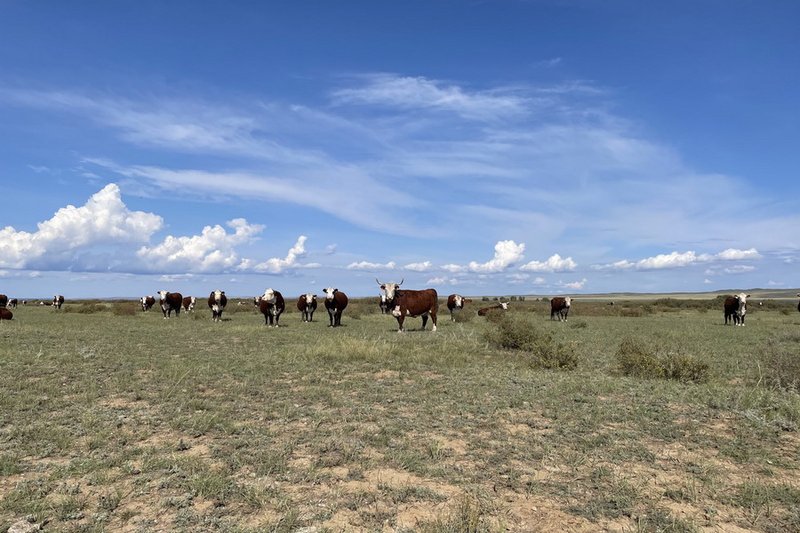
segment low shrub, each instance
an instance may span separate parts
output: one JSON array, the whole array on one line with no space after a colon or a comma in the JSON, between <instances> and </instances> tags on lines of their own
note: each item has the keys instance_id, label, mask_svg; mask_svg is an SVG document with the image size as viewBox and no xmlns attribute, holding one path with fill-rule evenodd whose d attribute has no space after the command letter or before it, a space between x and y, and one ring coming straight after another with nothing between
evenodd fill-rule
<instances>
[{"instance_id":1,"label":"low shrub","mask_svg":"<svg viewBox=\"0 0 800 533\"><path fill-rule=\"evenodd\" d=\"M107 309L105 305L97 303L82 303L82 304L71 306L65 306L62 312L71 313L88 314L92 314L106 311Z\"/></svg>"},{"instance_id":2,"label":"low shrub","mask_svg":"<svg viewBox=\"0 0 800 533\"><path fill-rule=\"evenodd\" d=\"M138 313L136 312L141 309L141 305L135 302L120 302L112 305L112 314L116 316L134 316Z\"/></svg>"},{"instance_id":3,"label":"low shrub","mask_svg":"<svg viewBox=\"0 0 800 533\"><path fill-rule=\"evenodd\" d=\"M767 340L761 354L763 378L766 385L773 388L797 392L800 391L800 359L797 355L800 344L800 334L791 334Z\"/></svg>"},{"instance_id":4,"label":"low shrub","mask_svg":"<svg viewBox=\"0 0 800 533\"><path fill-rule=\"evenodd\" d=\"M525 352L531 365L540 368L572 370L578 367L578 359L574 347L568 344L557 342L552 333L535 328L530 322L520 315L509 315L504 313L496 315L489 313L486 318L491 317L492 326L485 334L486 338L490 344L500 348Z\"/></svg>"},{"instance_id":5,"label":"low shrub","mask_svg":"<svg viewBox=\"0 0 800 533\"><path fill-rule=\"evenodd\" d=\"M709 366L689 355L670 353L659 355L655 349L642 341L634 338L627 337L622 340L615 356L617 371L623 375L649 379L672 379L685 382L705 382L709 376Z\"/></svg>"},{"instance_id":6,"label":"low shrub","mask_svg":"<svg viewBox=\"0 0 800 533\"><path fill-rule=\"evenodd\" d=\"M475 311L467 309L462 310L462 311L455 313L454 317L456 323L467 323L472 321L476 317ZM449 317L449 312L445 316Z\"/></svg>"}]
</instances>

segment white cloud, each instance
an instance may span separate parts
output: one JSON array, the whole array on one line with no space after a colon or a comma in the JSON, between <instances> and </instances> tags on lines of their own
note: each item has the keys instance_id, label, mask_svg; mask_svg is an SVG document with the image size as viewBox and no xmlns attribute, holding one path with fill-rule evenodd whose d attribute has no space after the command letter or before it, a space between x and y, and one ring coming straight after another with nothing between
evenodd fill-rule
<instances>
[{"instance_id":1,"label":"white cloud","mask_svg":"<svg viewBox=\"0 0 800 533\"><path fill-rule=\"evenodd\" d=\"M189 273L184 274L166 274L159 276L158 281L168 283L179 281L186 281L194 279L196 275Z\"/></svg>"},{"instance_id":2,"label":"white cloud","mask_svg":"<svg viewBox=\"0 0 800 533\"><path fill-rule=\"evenodd\" d=\"M755 271L756 267L749 265L736 265L724 268L723 271L728 274L740 274Z\"/></svg>"},{"instance_id":3,"label":"white cloud","mask_svg":"<svg viewBox=\"0 0 800 533\"><path fill-rule=\"evenodd\" d=\"M502 271L522 259L525 248L525 243L518 244L512 240L505 240L503 241L498 241L495 246L495 253L493 259L484 263L470 262L468 267L471 272L482 273L492 273Z\"/></svg>"},{"instance_id":4,"label":"white cloud","mask_svg":"<svg viewBox=\"0 0 800 533\"><path fill-rule=\"evenodd\" d=\"M546 272L550 273L555 272L559 272L574 271L577 266L577 264L571 257L563 258L558 254L554 254L544 262L536 261L532 261L520 267L520 270L538 272Z\"/></svg>"},{"instance_id":5,"label":"white cloud","mask_svg":"<svg viewBox=\"0 0 800 533\"><path fill-rule=\"evenodd\" d=\"M741 250L729 248L717 254L717 258L724 260L734 260L755 259L759 259L762 257L756 249L752 248L745 250Z\"/></svg>"},{"instance_id":6,"label":"white cloud","mask_svg":"<svg viewBox=\"0 0 800 533\"><path fill-rule=\"evenodd\" d=\"M352 270L391 270L396 268L396 264L394 261L390 261L384 264L364 261L359 262L354 262L348 265L346 268Z\"/></svg>"},{"instance_id":7,"label":"white cloud","mask_svg":"<svg viewBox=\"0 0 800 533\"><path fill-rule=\"evenodd\" d=\"M457 278L437 277L426 280L426 284L431 285L456 285L460 283L460 282Z\"/></svg>"},{"instance_id":8,"label":"white cloud","mask_svg":"<svg viewBox=\"0 0 800 533\"><path fill-rule=\"evenodd\" d=\"M306 253L304 244L308 238L304 235L300 235L295 244L287 253L286 258L271 258L264 262L255 265L251 268L257 272L263 272L276 274L281 273L288 269L295 268L316 268L320 265L317 263L313 263L305 265L301 265L297 263L298 258L303 257Z\"/></svg>"},{"instance_id":9,"label":"white cloud","mask_svg":"<svg viewBox=\"0 0 800 533\"><path fill-rule=\"evenodd\" d=\"M706 284L710 284L714 283L710 279L706 278L707 279L704 279L703 283Z\"/></svg>"},{"instance_id":10,"label":"white cloud","mask_svg":"<svg viewBox=\"0 0 800 533\"><path fill-rule=\"evenodd\" d=\"M533 285L539 286L542 285L546 284L546 282L545 278L541 277L536 277L533 281Z\"/></svg>"},{"instance_id":11,"label":"white cloud","mask_svg":"<svg viewBox=\"0 0 800 533\"><path fill-rule=\"evenodd\" d=\"M445 264L440 267L441 269L451 273L459 273L467 271L467 268L463 266L455 264Z\"/></svg>"},{"instance_id":12,"label":"white cloud","mask_svg":"<svg viewBox=\"0 0 800 533\"><path fill-rule=\"evenodd\" d=\"M109 184L89 198L85 205L78 207L70 205L58 210L52 218L38 224L38 230L34 232L19 231L10 226L0 229L0 266L15 268L28 268L32 266L43 268L73 265L79 253L97 245L115 245L145 242L162 227L163 221L160 216L140 211L130 211L122 201L119 187L115 184Z\"/></svg>"},{"instance_id":13,"label":"white cloud","mask_svg":"<svg viewBox=\"0 0 800 533\"><path fill-rule=\"evenodd\" d=\"M654 270L686 267L693 264L719 261L753 259L758 259L762 257L754 247L747 250L727 249L717 254L698 254L693 251L680 252L674 251L668 254L661 254L636 261L622 260L610 264L600 265L595 265L591 268L598 270ZM711 269L707 269L706 274L714 273Z\"/></svg>"},{"instance_id":14,"label":"white cloud","mask_svg":"<svg viewBox=\"0 0 800 533\"><path fill-rule=\"evenodd\" d=\"M426 272L432 269L432 265L431 261L425 261L423 262L411 263L404 266L403 268L409 270L419 272Z\"/></svg>"},{"instance_id":15,"label":"white cloud","mask_svg":"<svg viewBox=\"0 0 800 533\"><path fill-rule=\"evenodd\" d=\"M563 288L575 290L579 290L583 289L588 280L585 278L581 279L583 280L565 283L560 281L559 286Z\"/></svg>"}]
</instances>

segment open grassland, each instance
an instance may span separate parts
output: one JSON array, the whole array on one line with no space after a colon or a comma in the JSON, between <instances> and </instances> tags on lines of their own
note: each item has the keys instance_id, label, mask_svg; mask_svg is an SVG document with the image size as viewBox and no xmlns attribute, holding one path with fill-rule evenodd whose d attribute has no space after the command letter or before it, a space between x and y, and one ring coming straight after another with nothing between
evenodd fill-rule
<instances>
[{"instance_id":1,"label":"open grassland","mask_svg":"<svg viewBox=\"0 0 800 533\"><path fill-rule=\"evenodd\" d=\"M748 313L746 327L723 327L720 301L664 300L605 303L575 302L567 323L551 322L545 301L512 302L507 318L475 318L476 301L455 324L441 312L439 331L396 333L395 319L377 314L377 302L354 302L344 313L342 329L327 328L327 314L320 308L312 324L301 324L298 313L285 312L280 329L268 328L250 306L230 305L223 323L212 324L207 309L166 321L156 309L144 314L132 303L67 303L62 311L28 306L16 309L14 320L0 325L0 532L24 516L52 531L376 531L800 531L800 398L796 388L800 370L800 317L795 302L768 302ZM576 364L557 369L542 368L540 356L554 350ZM658 372L682 367L687 360L694 372Z\"/></svg>"}]
</instances>

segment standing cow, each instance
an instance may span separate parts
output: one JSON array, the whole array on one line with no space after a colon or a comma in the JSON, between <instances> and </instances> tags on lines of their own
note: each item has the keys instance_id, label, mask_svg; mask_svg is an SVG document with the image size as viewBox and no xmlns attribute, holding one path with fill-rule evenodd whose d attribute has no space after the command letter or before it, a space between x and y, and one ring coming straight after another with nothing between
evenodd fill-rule
<instances>
[{"instance_id":1,"label":"standing cow","mask_svg":"<svg viewBox=\"0 0 800 533\"><path fill-rule=\"evenodd\" d=\"M212 311L212 321L217 322L221 321L222 314L224 309L227 304L227 298L224 291L216 290L210 293L208 300L208 306Z\"/></svg>"},{"instance_id":2,"label":"standing cow","mask_svg":"<svg viewBox=\"0 0 800 533\"><path fill-rule=\"evenodd\" d=\"M0 308L4 308L7 307L8 301L9 300L7 295L3 294L0 294Z\"/></svg>"},{"instance_id":3,"label":"standing cow","mask_svg":"<svg viewBox=\"0 0 800 533\"><path fill-rule=\"evenodd\" d=\"M317 299L315 294L311 293L307 293L300 296L297 303L297 308L300 312L302 322L312 322L314 313L317 308Z\"/></svg>"},{"instance_id":4,"label":"standing cow","mask_svg":"<svg viewBox=\"0 0 800 533\"><path fill-rule=\"evenodd\" d=\"M740 294L732 296L727 296L724 301L724 315L725 325L727 325L730 318L732 325L737 325L744 326L746 311L746 300L751 296L741 292Z\"/></svg>"},{"instance_id":5,"label":"standing cow","mask_svg":"<svg viewBox=\"0 0 800 533\"><path fill-rule=\"evenodd\" d=\"M551 308L551 321L557 316L559 321L567 321L568 316L571 306L571 297L555 297L550 300Z\"/></svg>"},{"instance_id":6,"label":"standing cow","mask_svg":"<svg viewBox=\"0 0 800 533\"><path fill-rule=\"evenodd\" d=\"M381 311L381 314L387 314L390 312L391 308L391 302L387 300L385 294L381 293L380 298L379 306Z\"/></svg>"},{"instance_id":7,"label":"standing cow","mask_svg":"<svg viewBox=\"0 0 800 533\"><path fill-rule=\"evenodd\" d=\"M172 312L175 311L176 317L179 316L183 300L183 297L181 293L172 293L162 290L157 292L160 297L160 305L165 319L170 318Z\"/></svg>"},{"instance_id":8,"label":"standing cow","mask_svg":"<svg viewBox=\"0 0 800 533\"><path fill-rule=\"evenodd\" d=\"M155 304L155 298L151 296L148 295L141 298L140 299L140 303L143 311L145 312L150 310Z\"/></svg>"},{"instance_id":9,"label":"standing cow","mask_svg":"<svg viewBox=\"0 0 800 533\"><path fill-rule=\"evenodd\" d=\"M0 307L0 321L3 320L12 320L13 318L13 313L8 309L4 307Z\"/></svg>"},{"instance_id":10,"label":"standing cow","mask_svg":"<svg viewBox=\"0 0 800 533\"><path fill-rule=\"evenodd\" d=\"M18 304L18 300L17 298L13 298L8 300L8 304L7 307L10 308L16 308Z\"/></svg>"},{"instance_id":11,"label":"standing cow","mask_svg":"<svg viewBox=\"0 0 800 533\"><path fill-rule=\"evenodd\" d=\"M447 303L447 307L450 312L451 317L451 321L455 321L455 314L463 309L465 304L471 302L471 300L457 294L452 294L448 296Z\"/></svg>"},{"instance_id":12,"label":"standing cow","mask_svg":"<svg viewBox=\"0 0 800 533\"><path fill-rule=\"evenodd\" d=\"M508 308L508 302L501 302L501 303L491 306L479 309L477 314L480 316L485 316L489 313L493 311L498 310L506 311Z\"/></svg>"},{"instance_id":13,"label":"standing cow","mask_svg":"<svg viewBox=\"0 0 800 533\"><path fill-rule=\"evenodd\" d=\"M322 290L326 294L325 301L325 306L329 314L329 318L330 322L329 327L336 327L341 326L341 319L342 313L348 304L348 298L345 293L335 288L329 287Z\"/></svg>"},{"instance_id":14,"label":"standing cow","mask_svg":"<svg viewBox=\"0 0 800 533\"><path fill-rule=\"evenodd\" d=\"M63 305L65 300L63 295L54 295L53 300L51 305L56 309L61 309L62 305Z\"/></svg>"},{"instance_id":15,"label":"standing cow","mask_svg":"<svg viewBox=\"0 0 800 533\"><path fill-rule=\"evenodd\" d=\"M196 298L193 296L187 296L182 298L182 304L183 310L187 313L191 311L192 313L196 303Z\"/></svg>"},{"instance_id":16,"label":"standing cow","mask_svg":"<svg viewBox=\"0 0 800 533\"><path fill-rule=\"evenodd\" d=\"M800 313L800 301L798 302L798 306L797 308ZM800 297L800 293L798 293L797 296Z\"/></svg>"},{"instance_id":17,"label":"standing cow","mask_svg":"<svg viewBox=\"0 0 800 533\"><path fill-rule=\"evenodd\" d=\"M279 318L281 314L285 309L285 302L281 292L268 288L258 300L259 311L265 316L265 325L272 327L274 322L274 327L279 327Z\"/></svg>"},{"instance_id":18,"label":"standing cow","mask_svg":"<svg viewBox=\"0 0 800 533\"><path fill-rule=\"evenodd\" d=\"M424 331L429 314L433 323L432 331L436 332L437 326L438 295L435 289L413 290L400 290L403 280L399 283L382 283L375 278L388 302L392 302L392 314L398 322L398 332L405 332L403 325L406 317L422 316L422 328Z\"/></svg>"}]
</instances>

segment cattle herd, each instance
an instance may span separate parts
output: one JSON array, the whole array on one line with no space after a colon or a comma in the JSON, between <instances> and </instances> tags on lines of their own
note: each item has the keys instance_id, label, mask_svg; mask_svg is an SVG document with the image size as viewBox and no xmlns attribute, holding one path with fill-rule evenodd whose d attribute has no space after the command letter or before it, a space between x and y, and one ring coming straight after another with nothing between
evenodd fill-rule
<instances>
[{"instance_id":1,"label":"cattle herd","mask_svg":"<svg viewBox=\"0 0 800 533\"><path fill-rule=\"evenodd\" d=\"M421 317L423 331L430 316L433 332L437 330L438 292L434 289L412 290L400 288L404 280L397 283L383 283L376 279L380 289L379 306L382 314L392 314L398 322L398 332L404 332L404 320L409 317ZM279 327L280 316L285 311L285 300L279 291L269 288L260 296L253 298L253 304L264 316L265 324L269 327ZM176 317L182 312L193 312L196 302L194 295L185 297L180 293L161 290L157 292L164 319L169 319L174 311ZM740 293L725 297L723 304L724 324L744 326L749 294ZM348 304L348 296L335 287L328 287L323 290L325 297L324 304L329 316L329 327L340 327L342 315ZM312 322L317 306L317 296L311 292L298 297L297 308L304 323ZM221 322L223 312L227 304L226 291L214 290L209 295L207 302L214 322ZM551 311L550 316L551 320L567 321L573 297L553 297L550 301ZM450 294L445 302L453 322L456 316L472 300L457 294ZM10 298L4 294L0 294L0 321L13 319L12 309L16 309L19 303L18 298ZM508 309L508 301L477 310L477 314L482 317L492 312L502 312ZM156 299L148 295L139 299L142 311L148 311L156 304ZM56 310L61 309L65 301L64 295L55 295L49 305ZM38 305L47 305L45 301L40 301ZM21 300L24 306L28 300Z\"/></svg>"}]
</instances>

